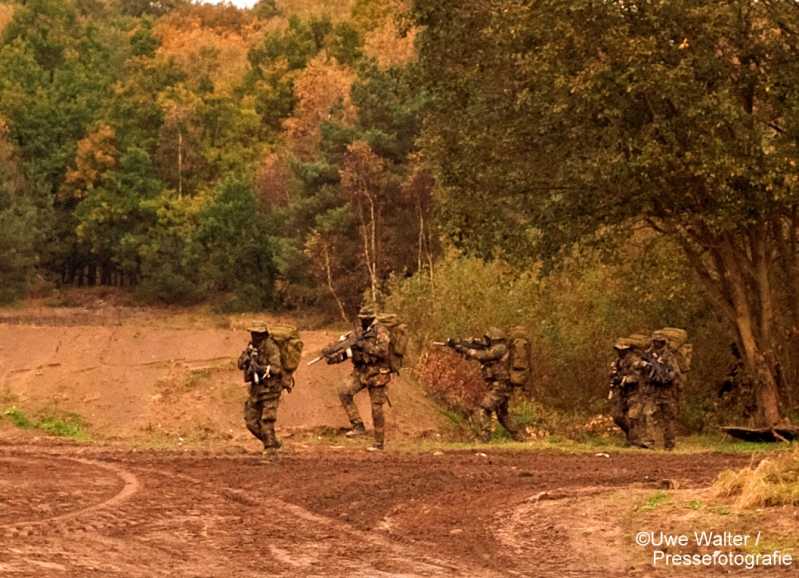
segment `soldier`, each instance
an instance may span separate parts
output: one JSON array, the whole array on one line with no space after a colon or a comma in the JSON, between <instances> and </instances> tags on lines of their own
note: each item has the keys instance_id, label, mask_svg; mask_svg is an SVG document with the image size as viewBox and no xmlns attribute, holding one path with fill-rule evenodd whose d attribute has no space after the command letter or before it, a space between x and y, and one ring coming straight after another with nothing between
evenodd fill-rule
<instances>
[{"instance_id":1,"label":"soldier","mask_svg":"<svg viewBox=\"0 0 799 578\"><path fill-rule=\"evenodd\" d=\"M492 412L496 412L498 420L514 440L521 441L522 437L509 415L508 408L509 401L513 391L509 373L509 352L505 342L505 336L499 328L491 327L484 333L485 347L478 348L468 346L468 342L448 342L455 351L468 358L478 360L482 366L483 379L489 384L489 390L480 404L481 411L480 415L481 427L480 441L486 443L490 441L492 432L491 427Z\"/></svg>"},{"instance_id":2,"label":"soldier","mask_svg":"<svg viewBox=\"0 0 799 578\"><path fill-rule=\"evenodd\" d=\"M654 448L657 429L662 430L665 450L672 450L675 445L675 422L682 377L675 352L670 348L667 335L661 331L655 331L652 336L650 347L642 357L640 365L645 371L647 386L647 405L645 413L646 429L641 447Z\"/></svg>"},{"instance_id":3,"label":"soldier","mask_svg":"<svg viewBox=\"0 0 799 578\"><path fill-rule=\"evenodd\" d=\"M363 306L358 315L362 325L356 336L358 345L352 348L353 371L350 383L340 390L339 397L353 428L345 436L356 437L366 434L364 425L353 399L354 395L368 387L371 404L375 443L369 450L384 450L384 420L383 405L387 400L387 386L391 378L391 371L389 363L389 353L390 335L388 330L376 317L376 310L370 306Z\"/></svg>"},{"instance_id":4,"label":"soldier","mask_svg":"<svg viewBox=\"0 0 799 578\"><path fill-rule=\"evenodd\" d=\"M612 363L610 372L611 386L609 397L611 409L611 415L614 421L625 433L625 446L638 446L641 442L643 410L645 401L644 396L644 380L640 370L641 350L636 340L632 338L619 338L613 346L619 357Z\"/></svg>"},{"instance_id":5,"label":"soldier","mask_svg":"<svg viewBox=\"0 0 799 578\"><path fill-rule=\"evenodd\" d=\"M245 404L244 411L245 422L248 429L254 436L263 442L264 456L273 455L282 444L276 437L274 426L281 394L285 384L279 347L270 336L267 326L260 324L256 324L249 328L251 340L238 359L238 368L244 371L245 382L249 382L249 397Z\"/></svg>"}]
</instances>

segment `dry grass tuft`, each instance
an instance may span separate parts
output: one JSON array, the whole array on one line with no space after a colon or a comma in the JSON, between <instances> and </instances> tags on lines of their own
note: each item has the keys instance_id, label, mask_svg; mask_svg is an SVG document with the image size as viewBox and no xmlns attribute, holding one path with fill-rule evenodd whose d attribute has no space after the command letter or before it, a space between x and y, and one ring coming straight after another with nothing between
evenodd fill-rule
<instances>
[{"instance_id":1,"label":"dry grass tuft","mask_svg":"<svg viewBox=\"0 0 799 578\"><path fill-rule=\"evenodd\" d=\"M727 497L737 496L734 506L741 509L789 505L799 505L799 448L792 452L771 456L764 459L755 467L747 467L737 471L728 470L720 474L714 485L719 495Z\"/></svg>"}]
</instances>

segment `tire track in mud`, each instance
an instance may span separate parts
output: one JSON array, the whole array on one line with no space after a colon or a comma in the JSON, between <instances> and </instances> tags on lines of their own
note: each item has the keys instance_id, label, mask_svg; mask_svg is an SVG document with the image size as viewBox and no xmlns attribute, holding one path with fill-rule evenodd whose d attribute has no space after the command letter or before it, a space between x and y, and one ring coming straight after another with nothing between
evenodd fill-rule
<instances>
[{"instance_id":1,"label":"tire track in mud","mask_svg":"<svg viewBox=\"0 0 799 578\"><path fill-rule=\"evenodd\" d=\"M30 530L39 526L55 523L90 514L99 510L112 508L128 499L140 489L140 483L134 474L127 470L114 465L94 460L60 456L54 459L66 460L88 466L102 469L112 472L124 483L122 489L115 495L98 503L62 514L33 520L21 520L8 523L0 523L0 530L13 528ZM7 462L30 465L34 461L42 461L42 458L30 457L24 458L0 456L0 462Z\"/></svg>"},{"instance_id":2,"label":"tire track in mud","mask_svg":"<svg viewBox=\"0 0 799 578\"><path fill-rule=\"evenodd\" d=\"M225 483L169 470L170 462L146 459L118 465L103 460L66 456L64 450L53 452L29 448L13 455L0 455L0 461L39 466L44 462L86 466L86 475L96 477L98 467L123 481L122 489L102 502L60 515L2 525L6 538L0 548L0 575L62 576L91 570L128 577L163 575L196 576L339 576L384 577L500 576L492 572L478 571L461 562L447 561L377 533L360 531L345 523L270 496L261 496L230 487ZM223 468L237 467L227 462Z\"/></svg>"}]
</instances>

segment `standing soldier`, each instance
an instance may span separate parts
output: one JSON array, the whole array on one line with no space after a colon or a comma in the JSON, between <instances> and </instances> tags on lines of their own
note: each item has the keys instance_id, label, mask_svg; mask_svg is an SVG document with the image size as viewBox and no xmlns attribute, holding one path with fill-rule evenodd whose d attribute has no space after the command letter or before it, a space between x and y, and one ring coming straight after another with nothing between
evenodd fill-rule
<instances>
[{"instance_id":1,"label":"standing soldier","mask_svg":"<svg viewBox=\"0 0 799 578\"><path fill-rule=\"evenodd\" d=\"M249 328L251 340L238 359L238 368L244 371L244 381L250 383L248 400L245 404L244 413L245 422L248 429L254 436L263 442L264 455L274 455L282 445L276 436L274 426L281 394L285 385L280 350L277 344L270 335L267 327L262 324L256 324Z\"/></svg>"},{"instance_id":2,"label":"standing soldier","mask_svg":"<svg viewBox=\"0 0 799 578\"><path fill-rule=\"evenodd\" d=\"M656 432L659 428L662 432L665 450L672 450L675 445L675 423L682 376L676 354L669 346L668 335L659 330L652 333L651 346L644 354L640 365L644 370L646 377L648 397L646 415L646 430L641 447L653 448L655 446Z\"/></svg>"},{"instance_id":3,"label":"standing soldier","mask_svg":"<svg viewBox=\"0 0 799 578\"><path fill-rule=\"evenodd\" d=\"M339 396L353 428L347 433L347 437L356 437L366 434L364 425L353 399L354 395L368 387L371 404L375 443L369 450L384 450L384 419L383 406L387 399L387 386L391 378L389 359L390 334L387 328L377 320L375 309L370 306L363 306L358 315L362 325L355 337L355 344L351 349L353 369L350 383L340 390Z\"/></svg>"},{"instance_id":4,"label":"standing soldier","mask_svg":"<svg viewBox=\"0 0 799 578\"><path fill-rule=\"evenodd\" d=\"M490 441L492 433L491 424L492 413L496 412L498 420L514 440L521 441L522 437L509 415L508 406L510 398L513 392L513 387L510 380L509 363L510 354L505 343L505 336L500 329L491 326L484 334L485 341L484 346L474 347L475 341L458 342L451 340L447 342L456 352L470 359L478 360L482 367L483 378L489 386L489 390L483 399L480 406L481 432L479 441L486 443Z\"/></svg>"},{"instance_id":5,"label":"standing soldier","mask_svg":"<svg viewBox=\"0 0 799 578\"><path fill-rule=\"evenodd\" d=\"M642 348L634 335L629 338L619 338L613 346L618 356L611 365L610 377L611 381L611 386L609 395L611 414L614 421L623 431L626 437L625 446L636 446L640 444L643 413L645 401L643 376L638 368L640 364Z\"/></svg>"}]
</instances>

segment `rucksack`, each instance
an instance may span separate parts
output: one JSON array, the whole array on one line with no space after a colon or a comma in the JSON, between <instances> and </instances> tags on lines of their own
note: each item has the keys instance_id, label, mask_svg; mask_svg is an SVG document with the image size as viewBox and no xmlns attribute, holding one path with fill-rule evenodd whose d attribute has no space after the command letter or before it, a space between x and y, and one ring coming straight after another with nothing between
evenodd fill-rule
<instances>
[{"instance_id":1,"label":"rucksack","mask_svg":"<svg viewBox=\"0 0 799 578\"><path fill-rule=\"evenodd\" d=\"M692 358L692 344L687 342L687 333L684 329L676 328L665 328L660 331L667 336L670 348L674 352L680 371L684 373L690 370Z\"/></svg>"},{"instance_id":2,"label":"rucksack","mask_svg":"<svg viewBox=\"0 0 799 578\"><path fill-rule=\"evenodd\" d=\"M532 357L531 344L526 334L526 329L522 326L517 326L511 329L508 341L509 357L509 372L511 384L515 387L521 387L528 391L530 390L532 383Z\"/></svg>"},{"instance_id":3,"label":"rucksack","mask_svg":"<svg viewBox=\"0 0 799 578\"><path fill-rule=\"evenodd\" d=\"M284 374L292 374L298 367L302 356L303 343L300 339L299 333L294 326L287 324L277 324L269 327L269 335L277 345L280 351L281 363Z\"/></svg>"},{"instance_id":4,"label":"rucksack","mask_svg":"<svg viewBox=\"0 0 799 578\"><path fill-rule=\"evenodd\" d=\"M388 362L392 373L399 374L399 371L403 364L404 357L407 353L409 338L409 329L407 325L400 322L396 314L387 313L378 315L376 318L378 322L385 326L389 333L390 337Z\"/></svg>"},{"instance_id":5,"label":"rucksack","mask_svg":"<svg viewBox=\"0 0 799 578\"><path fill-rule=\"evenodd\" d=\"M668 364L659 359L651 352L645 352L640 358L648 363L645 375L650 384L657 386L665 386L669 385L673 382Z\"/></svg>"}]
</instances>

